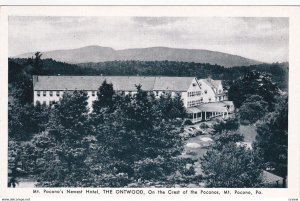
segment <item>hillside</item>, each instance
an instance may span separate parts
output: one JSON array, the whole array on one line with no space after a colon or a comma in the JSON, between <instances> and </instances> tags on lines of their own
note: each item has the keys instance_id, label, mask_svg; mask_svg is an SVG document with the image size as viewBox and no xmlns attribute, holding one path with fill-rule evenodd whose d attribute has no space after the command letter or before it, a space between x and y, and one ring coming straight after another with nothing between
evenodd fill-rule
<instances>
[{"instance_id":1,"label":"hillside","mask_svg":"<svg viewBox=\"0 0 300 201\"><path fill-rule=\"evenodd\" d=\"M287 91L288 85L288 63L283 63L263 64L230 68L224 68L223 66L188 62L162 61L113 61L94 63L70 64L56 61L52 59L43 59L42 61L43 71L40 75L102 75L112 75L127 76L131 75L150 76L194 76L200 78L206 78L210 76L214 79L218 79L230 81L235 80L246 73L254 70L256 71L268 73L272 75L272 80L277 83L280 88ZM32 74L32 67L26 63L28 63L27 59L19 59L13 58L9 60L9 81L17 80L16 75L21 73Z\"/></svg>"},{"instance_id":2,"label":"hillside","mask_svg":"<svg viewBox=\"0 0 300 201\"><path fill-rule=\"evenodd\" d=\"M58 61L74 64L80 63L113 61L117 60L124 61L132 60L147 61L166 61L164 60L173 61L192 62L199 63L206 63L215 64L226 67L245 66L261 64L261 62L249 59L239 56L225 53L206 50L196 49L182 49L162 47L157 47L143 48L133 49L115 50L109 47L93 46L81 47L83 48L64 50L57 50L53 51L43 52L43 58L51 58ZM28 53L24 54L15 56L15 58L25 58L32 57L35 53Z\"/></svg>"}]
</instances>

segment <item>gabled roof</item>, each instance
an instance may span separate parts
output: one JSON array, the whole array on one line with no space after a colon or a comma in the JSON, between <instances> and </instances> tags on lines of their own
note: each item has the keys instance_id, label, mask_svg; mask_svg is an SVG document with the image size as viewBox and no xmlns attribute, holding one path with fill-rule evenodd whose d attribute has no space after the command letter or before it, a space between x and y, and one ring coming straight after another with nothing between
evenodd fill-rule
<instances>
[{"instance_id":1,"label":"gabled roof","mask_svg":"<svg viewBox=\"0 0 300 201\"><path fill-rule=\"evenodd\" d=\"M37 76L37 80L34 85L34 90L97 90L102 83L103 83L105 79L108 83L112 83L114 90L119 91L136 91L136 85L142 84L142 90L149 91L163 91L187 91L194 78L195 77L155 77L133 76Z\"/></svg>"},{"instance_id":2,"label":"gabled roof","mask_svg":"<svg viewBox=\"0 0 300 201\"><path fill-rule=\"evenodd\" d=\"M221 83L221 80L212 80L211 78L211 84L217 89Z\"/></svg>"},{"instance_id":3,"label":"gabled roof","mask_svg":"<svg viewBox=\"0 0 300 201\"><path fill-rule=\"evenodd\" d=\"M187 91L192 82L194 78L195 77L156 77L154 86L153 90L156 91L164 90L177 91Z\"/></svg>"},{"instance_id":4,"label":"gabled roof","mask_svg":"<svg viewBox=\"0 0 300 201\"><path fill-rule=\"evenodd\" d=\"M220 84L221 84L221 80L206 79L199 79L202 81L206 83L206 84L212 88L213 88L217 89Z\"/></svg>"}]
</instances>

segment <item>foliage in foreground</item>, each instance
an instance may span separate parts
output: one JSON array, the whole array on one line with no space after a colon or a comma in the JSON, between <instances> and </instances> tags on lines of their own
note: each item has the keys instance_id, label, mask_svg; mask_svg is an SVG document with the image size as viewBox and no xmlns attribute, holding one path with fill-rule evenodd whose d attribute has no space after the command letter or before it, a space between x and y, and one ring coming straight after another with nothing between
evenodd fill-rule
<instances>
[{"instance_id":1,"label":"foliage in foreground","mask_svg":"<svg viewBox=\"0 0 300 201\"><path fill-rule=\"evenodd\" d=\"M214 126L214 133L213 138L215 142L208 150L204 156L200 160L202 168L204 174L204 178L208 187L228 187L232 188L251 187L258 187L261 182L260 176L261 170L261 161L257 153L243 146L238 145L239 142L243 141L244 137L239 130L239 121L237 117L233 117L226 120L222 120Z\"/></svg>"},{"instance_id":2,"label":"foliage in foreground","mask_svg":"<svg viewBox=\"0 0 300 201\"><path fill-rule=\"evenodd\" d=\"M49 121L45 130L34 136L30 142L24 148L23 156L27 158L26 165L27 169L36 174L40 186L59 187L63 186L78 187L94 186L99 187L121 187L133 184L142 185L149 181L153 182L158 181L174 185L174 182L192 181L193 169L187 169L185 164L193 162L178 158L183 149L183 141L179 135L182 119L176 119L181 117L185 111L183 105L178 103L178 97L171 97L167 94L157 100L153 95L142 91L142 86L137 86L137 93L133 95L121 95L113 93L113 88L109 87L107 83L103 83L98 92L100 97L95 103L93 112L89 114L87 102L88 96L84 91L65 92L60 102L50 107ZM101 93L107 93L112 94L110 100L102 99ZM179 173L181 180L176 177Z\"/></svg>"},{"instance_id":3,"label":"foliage in foreground","mask_svg":"<svg viewBox=\"0 0 300 201\"><path fill-rule=\"evenodd\" d=\"M258 135L256 136L256 140L254 148L260 151L265 163L265 167L276 174L286 178L287 174L287 169L288 147L288 97L279 97L277 101L276 109L274 112L270 113L263 118L257 125L257 131Z\"/></svg>"},{"instance_id":4,"label":"foliage in foreground","mask_svg":"<svg viewBox=\"0 0 300 201\"><path fill-rule=\"evenodd\" d=\"M201 160L202 167L208 187L217 187L244 188L259 187L261 180L260 176L261 170L261 162L257 154L253 151L246 148L242 146L238 146L234 143L226 143L221 149L213 148L209 149L206 154Z\"/></svg>"}]
</instances>

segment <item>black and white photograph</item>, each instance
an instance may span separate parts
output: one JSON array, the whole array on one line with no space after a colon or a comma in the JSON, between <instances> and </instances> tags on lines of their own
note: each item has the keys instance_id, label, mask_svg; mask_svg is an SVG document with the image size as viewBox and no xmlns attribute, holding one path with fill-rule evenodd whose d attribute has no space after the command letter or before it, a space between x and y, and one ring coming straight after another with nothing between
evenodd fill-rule
<instances>
[{"instance_id":1,"label":"black and white photograph","mask_svg":"<svg viewBox=\"0 0 300 201\"><path fill-rule=\"evenodd\" d=\"M58 188L62 187L83 188L200 188L209 194L214 194L213 188L239 188L237 194L247 194L247 188L289 188L289 180L292 176L288 170L288 159L289 69L289 17L243 17L159 16L84 16L8 15L8 121L7 188Z\"/></svg>"}]
</instances>

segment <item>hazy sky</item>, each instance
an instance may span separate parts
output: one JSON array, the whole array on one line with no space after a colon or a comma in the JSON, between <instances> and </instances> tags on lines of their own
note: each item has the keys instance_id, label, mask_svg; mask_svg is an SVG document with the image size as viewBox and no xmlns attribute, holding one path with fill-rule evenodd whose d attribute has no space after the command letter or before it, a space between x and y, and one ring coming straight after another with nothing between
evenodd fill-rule
<instances>
[{"instance_id":1,"label":"hazy sky","mask_svg":"<svg viewBox=\"0 0 300 201\"><path fill-rule=\"evenodd\" d=\"M207 18L191 17L184 18L172 17L33 17L9 16L9 56L13 56L24 53L38 51L44 51L77 48L90 45L97 45L109 47L116 49L138 48L160 46L179 48L204 49L223 52L238 55L257 60L267 62L288 61L288 51L289 27L288 18L229 18L211 17Z\"/></svg>"}]
</instances>

